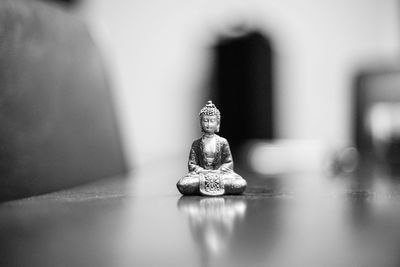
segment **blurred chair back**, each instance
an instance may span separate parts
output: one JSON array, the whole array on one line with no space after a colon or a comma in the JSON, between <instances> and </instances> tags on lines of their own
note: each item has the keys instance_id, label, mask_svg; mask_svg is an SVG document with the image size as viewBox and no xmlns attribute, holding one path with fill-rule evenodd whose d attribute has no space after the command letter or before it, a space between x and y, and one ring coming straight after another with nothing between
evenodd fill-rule
<instances>
[{"instance_id":1,"label":"blurred chair back","mask_svg":"<svg viewBox=\"0 0 400 267\"><path fill-rule=\"evenodd\" d=\"M39 194L83 183L96 179L124 173L126 168L110 92L103 62L85 26L77 19L60 9L38 1L7 0L0 2L0 177L0 200L7 200Z\"/></svg>"}]
</instances>

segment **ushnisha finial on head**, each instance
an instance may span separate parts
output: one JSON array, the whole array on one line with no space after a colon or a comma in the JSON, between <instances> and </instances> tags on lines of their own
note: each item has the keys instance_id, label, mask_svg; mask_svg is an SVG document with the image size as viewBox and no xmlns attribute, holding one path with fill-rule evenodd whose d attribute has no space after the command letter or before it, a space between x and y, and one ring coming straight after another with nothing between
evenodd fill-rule
<instances>
[{"instance_id":1,"label":"ushnisha finial on head","mask_svg":"<svg viewBox=\"0 0 400 267\"><path fill-rule=\"evenodd\" d=\"M212 102L208 101L206 105L201 109L199 115L201 128L203 133L202 137L194 141L191 148L188 164L189 172L186 176L179 180L177 184L178 189L182 194L189 195L199 194L213 196L228 194L240 194L244 192L247 184L245 180L239 175L233 171L233 162L231 153L228 142L225 138L221 137L216 134L219 130L220 124L220 112Z\"/></svg>"},{"instance_id":2,"label":"ushnisha finial on head","mask_svg":"<svg viewBox=\"0 0 400 267\"><path fill-rule=\"evenodd\" d=\"M203 116L204 115L213 116L213 115L217 116L218 120L220 120L221 114L220 116L220 112L212 102L210 99L205 106L201 109L199 113L199 117Z\"/></svg>"}]
</instances>

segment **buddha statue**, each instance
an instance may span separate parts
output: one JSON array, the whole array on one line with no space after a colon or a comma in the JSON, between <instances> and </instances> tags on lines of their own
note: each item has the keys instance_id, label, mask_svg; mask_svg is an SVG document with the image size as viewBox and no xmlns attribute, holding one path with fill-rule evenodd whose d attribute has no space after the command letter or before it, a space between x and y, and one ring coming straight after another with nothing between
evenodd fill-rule
<instances>
[{"instance_id":1,"label":"buddha statue","mask_svg":"<svg viewBox=\"0 0 400 267\"><path fill-rule=\"evenodd\" d=\"M242 177L233 171L233 161L229 145L226 139L217 135L219 131L221 117L220 112L212 102L210 100L201 110L199 114L201 128L203 133L202 137L194 141L191 147L188 163L189 173L178 181L177 186L179 192L185 195L200 195L215 196L229 194L240 194L245 191L247 183Z\"/></svg>"}]
</instances>

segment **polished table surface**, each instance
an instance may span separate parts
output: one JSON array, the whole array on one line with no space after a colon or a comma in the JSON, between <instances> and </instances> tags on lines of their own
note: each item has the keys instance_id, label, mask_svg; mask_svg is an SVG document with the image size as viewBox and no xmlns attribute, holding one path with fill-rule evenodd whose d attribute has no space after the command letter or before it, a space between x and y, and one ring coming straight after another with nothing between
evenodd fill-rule
<instances>
[{"instance_id":1,"label":"polished table surface","mask_svg":"<svg viewBox=\"0 0 400 267\"><path fill-rule=\"evenodd\" d=\"M179 161L168 164L136 170L127 177L115 177L67 190L0 204L0 266L252 266L355 266L394 266L400 266L400 183L385 172L375 173L373 178L360 175L348 175L334 176L323 173L293 174L276 177L257 178L241 173L248 179L249 187L245 194L240 196L208 197L182 197L175 188L175 183L185 173Z\"/></svg>"}]
</instances>

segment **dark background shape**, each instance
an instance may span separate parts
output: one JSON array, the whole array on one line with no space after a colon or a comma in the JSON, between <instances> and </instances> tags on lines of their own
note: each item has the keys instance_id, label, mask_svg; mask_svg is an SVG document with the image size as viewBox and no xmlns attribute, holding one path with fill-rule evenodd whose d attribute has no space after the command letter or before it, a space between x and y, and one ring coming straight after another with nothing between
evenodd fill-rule
<instances>
[{"instance_id":1,"label":"dark background shape","mask_svg":"<svg viewBox=\"0 0 400 267\"><path fill-rule=\"evenodd\" d=\"M65 8L73 8L77 5L78 5L83 1L79 0L35 0L38 1L42 1L52 3L56 3L54 4L60 5Z\"/></svg>"},{"instance_id":2,"label":"dark background shape","mask_svg":"<svg viewBox=\"0 0 400 267\"><path fill-rule=\"evenodd\" d=\"M105 69L101 57L84 24L63 10L38 1L26 1L6 0L0 2L0 201L8 200L43 193L126 172L126 167Z\"/></svg>"},{"instance_id":3,"label":"dark background shape","mask_svg":"<svg viewBox=\"0 0 400 267\"><path fill-rule=\"evenodd\" d=\"M355 76L354 83L354 93L353 97L354 105L354 118L353 116L354 130L353 135L356 146L364 160L371 160L394 166L398 169L400 162L400 137L397 132L392 132L390 138L384 142L374 139L366 124L366 120L371 107L375 104L380 103L389 105L394 104L400 106L400 69L392 67L385 67L381 68L370 69L361 71ZM390 116L388 119L391 120Z\"/></svg>"},{"instance_id":4,"label":"dark background shape","mask_svg":"<svg viewBox=\"0 0 400 267\"><path fill-rule=\"evenodd\" d=\"M247 141L255 139L271 140L275 137L274 130L274 51L268 39L263 36L259 31L253 30L239 36L221 38L214 47L215 63L213 70L211 96L222 114L221 125L221 136L225 137L229 142L232 150L236 150Z\"/></svg>"}]
</instances>

